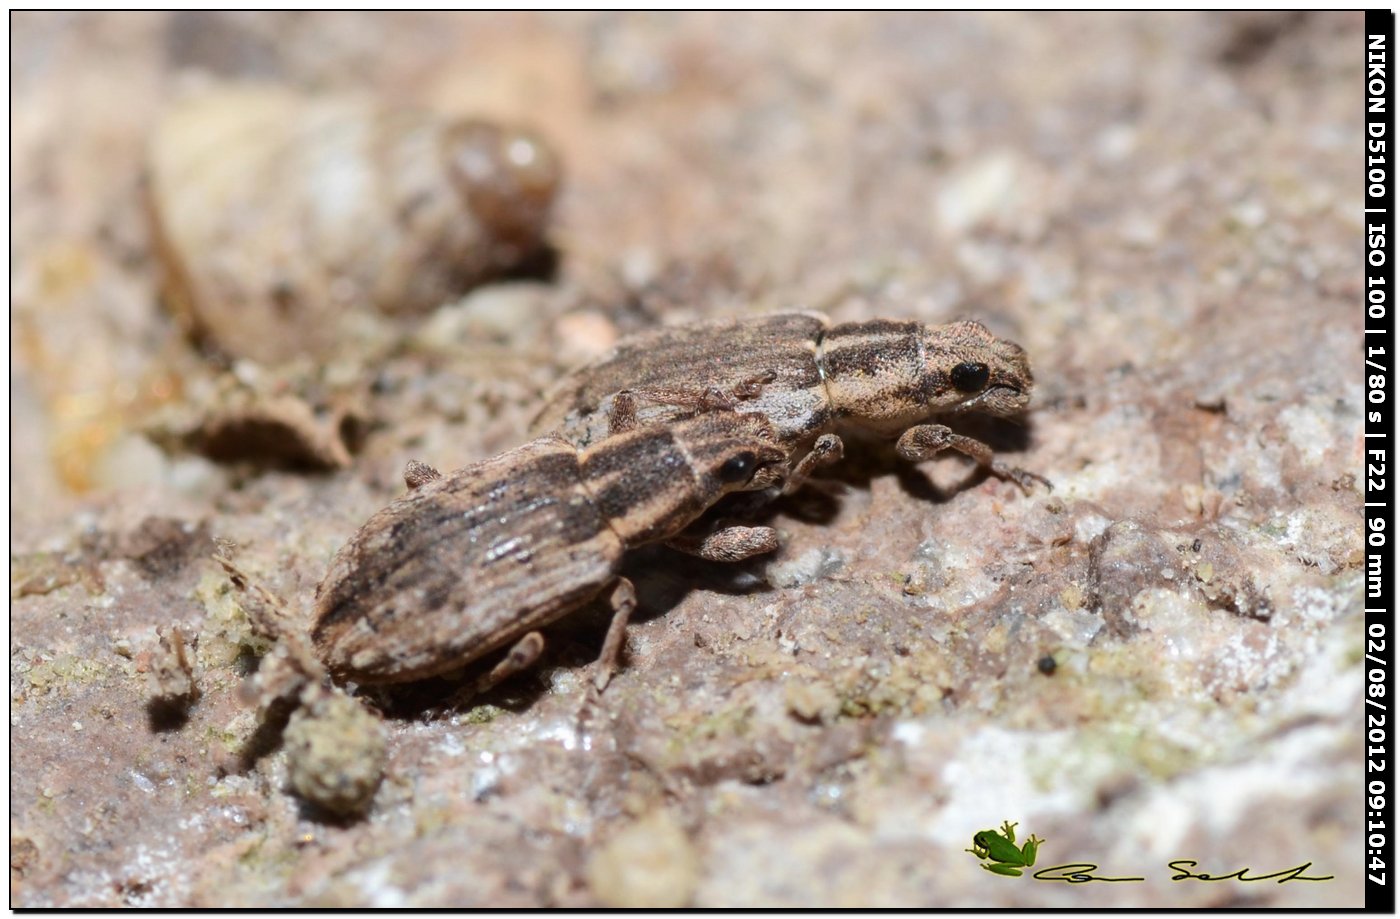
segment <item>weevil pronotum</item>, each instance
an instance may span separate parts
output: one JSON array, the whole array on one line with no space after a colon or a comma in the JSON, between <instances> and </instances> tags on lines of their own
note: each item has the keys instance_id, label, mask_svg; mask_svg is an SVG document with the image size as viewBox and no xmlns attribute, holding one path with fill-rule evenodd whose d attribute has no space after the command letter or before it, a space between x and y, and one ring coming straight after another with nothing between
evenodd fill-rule
<instances>
[{"instance_id":1,"label":"weevil pronotum","mask_svg":"<svg viewBox=\"0 0 1400 919\"><path fill-rule=\"evenodd\" d=\"M948 449L957 450L1028 491L1033 482L1050 483L1040 475L1003 463L986 444L929 420L938 416L977 412L1004 418L1027 408L1033 381L1026 353L1018 344L996 337L977 321L961 321L935 327L918 321L875 320L835 325L818 313L775 314L660 329L625 339L601 358L570 375L553 390L531 427L536 432L554 430L571 443L584 447L618 428L641 423L658 423L716 408L765 416L796 463L785 487L792 491L816 466L840 458L844 448L836 431L847 427L899 436L896 450L907 460L921 461ZM760 551L767 543L749 537Z\"/></svg>"},{"instance_id":2,"label":"weevil pronotum","mask_svg":"<svg viewBox=\"0 0 1400 919\"><path fill-rule=\"evenodd\" d=\"M673 537L727 492L768 487L787 475L786 452L764 417L717 410L671 424L639 427L612 435L581 451L555 435L541 438L496 457L443 475L422 463L410 463L404 475L411 491L370 518L335 558L317 593L311 639L317 656L335 676L361 683L396 683L443 674L508 644L511 650L480 685L489 685L533 663L544 646L538 629L591 601L609 587L613 614L594 681L601 690L611 675L636 598L631 582L616 573L626 548Z\"/></svg>"}]
</instances>

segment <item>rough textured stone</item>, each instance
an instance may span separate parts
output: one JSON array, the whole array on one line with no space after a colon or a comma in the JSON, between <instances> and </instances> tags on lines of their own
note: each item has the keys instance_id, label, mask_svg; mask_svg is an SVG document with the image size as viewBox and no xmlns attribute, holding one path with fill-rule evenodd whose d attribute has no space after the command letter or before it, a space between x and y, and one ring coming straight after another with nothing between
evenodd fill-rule
<instances>
[{"instance_id":1,"label":"rough textured stone","mask_svg":"<svg viewBox=\"0 0 1400 919\"><path fill-rule=\"evenodd\" d=\"M1357 906L1361 901L1361 336L1361 17L1357 14L787 15L20 14L13 18L11 812L13 906L595 906L610 898L589 866L661 808L695 873L655 897L696 906ZM219 539L261 584L303 611L333 552L398 492L408 458L450 469L519 444L543 386L615 337L675 320L815 307L839 319L977 317L1030 352L1039 388L1027 424L968 428L1057 486L1028 496L952 457L909 468L884 444L853 444L825 480L771 509L785 542L778 558L728 568L649 549L627 562L641 599L622 668L599 700L587 691L607 614L590 608L551 630L542 664L456 713L429 717L455 687L442 681L358 698L384 713L386 763L366 819L332 819L288 793L289 755L279 724L244 701L247 676L267 650L209 552ZM194 408L233 369L209 365L162 310L139 204L139 168L152 124L177 95L210 77L269 79L532 123L559 150L567 175L554 230L557 265L427 316L419 333L325 368L259 367L259 390L319 405L327 392L355 393L358 430L346 467L315 473L154 450L141 435L162 411ZM1145 883L1074 885L992 876L966 851L974 834L1010 820L1041 838L1038 866L1086 860ZM176 713L147 705L158 628L185 628L200 697ZM1174 857L1219 874L1311 864L1322 884L1172 883Z\"/></svg>"}]
</instances>

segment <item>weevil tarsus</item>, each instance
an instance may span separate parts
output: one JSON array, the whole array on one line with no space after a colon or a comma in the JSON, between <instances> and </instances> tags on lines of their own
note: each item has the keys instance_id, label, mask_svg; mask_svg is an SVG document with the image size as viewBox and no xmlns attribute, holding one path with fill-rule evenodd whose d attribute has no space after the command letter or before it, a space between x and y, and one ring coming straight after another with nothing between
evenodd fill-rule
<instances>
[{"instance_id":1,"label":"weevil tarsus","mask_svg":"<svg viewBox=\"0 0 1400 919\"><path fill-rule=\"evenodd\" d=\"M813 472L822 467L839 461L844 455L844 444L840 437L834 434L822 434L814 443L812 448L797 464L783 486L783 495L791 494L800 489Z\"/></svg>"},{"instance_id":2,"label":"weevil tarsus","mask_svg":"<svg viewBox=\"0 0 1400 919\"><path fill-rule=\"evenodd\" d=\"M1026 494L1032 493L1034 483L1039 483L1053 490L1053 484L1045 477L1033 472L1006 464L1000 460L989 446L973 438L955 433L946 425L917 425L903 433L897 443L897 451L904 458L914 462L930 459L948 449L955 450L972 459L999 477L1015 482Z\"/></svg>"}]
</instances>

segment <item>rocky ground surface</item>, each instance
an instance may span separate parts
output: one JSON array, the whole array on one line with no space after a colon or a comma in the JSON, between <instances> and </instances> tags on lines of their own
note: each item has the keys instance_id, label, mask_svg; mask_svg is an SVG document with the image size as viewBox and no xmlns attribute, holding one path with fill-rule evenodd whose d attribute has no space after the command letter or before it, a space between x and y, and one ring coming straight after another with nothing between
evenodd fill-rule
<instances>
[{"instance_id":1,"label":"rocky ground surface","mask_svg":"<svg viewBox=\"0 0 1400 919\"><path fill-rule=\"evenodd\" d=\"M13 21L11 895L14 906L342 905L1352 906L1362 902L1362 733L1361 26L1360 15L490 16L199 15L18 15ZM257 583L303 612L335 549L403 487L398 472L410 457L450 469L518 444L547 384L621 335L669 322L801 307L843 319L976 317L1029 350L1039 385L1027 424L980 427L1012 460L1055 482L1029 496L953 457L909 468L884 444L855 445L824 484L778 504L779 554L729 568L649 549L627 562L642 597L623 668L600 699L587 690L607 615L587 609L551 631L543 664L453 714L434 711L452 688L440 682L291 716L260 713L241 689L269 646L249 629L246 600L211 557L218 539ZM529 122L556 148L567 176L551 233L556 266L472 291L370 350L292 365L218 364L193 348L157 299L157 266L142 207L142 152L162 111L199 85L242 78ZM1086 862L1133 883L1056 883L988 874L965 848L1006 819L1042 839L1037 867ZM309 783L376 787L365 816L334 816L296 794ZM225 414L252 399L265 408L242 455L210 448ZM1293 868L1326 881L1172 881L1173 858L1215 875Z\"/></svg>"}]
</instances>

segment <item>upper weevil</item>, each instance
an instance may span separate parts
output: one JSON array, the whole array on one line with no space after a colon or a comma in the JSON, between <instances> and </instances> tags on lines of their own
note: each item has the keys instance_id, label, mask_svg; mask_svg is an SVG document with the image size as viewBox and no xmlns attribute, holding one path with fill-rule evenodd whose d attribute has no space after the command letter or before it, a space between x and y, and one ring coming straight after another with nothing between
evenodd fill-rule
<instances>
[{"instance_id":1,"label":"upper weevil","mask_svg":"<svg viewBox=\"0 0 1400 919\"><path fill-rule=\"evenodd\" d=\"M1050 483L1040 475L1002 463L988 445L929 420L941 416L976 412L1005 418L1028 407L1033 380L1025 350L972 320L932 326L918 321L873 320L835 325L818 313L773 314L665 328L626 338L601 358L571 374L553 390L531 427L536 432L555 430L572 443L586 446L620 426L677 418L713 407L767 416L796 464L787 486L791 490L818 464L839 458L844 448L835 431L848 427L898 436L897 452L915 462L949 449L957 450L1028 491L1032 482Z\"/></svg>"},{"instance_id":2,"label":"upper weevil","mask_svg":"<svg viewBox=\"0 0 1400 919\"><path fill-rule=\"evenodd\" d=\"M404 474L411 491L371 517L336 556L317 591L311 638L315 655L335 677L363 683L397 683L444 674L508 644L507 657L483 681L486 686L532 663L544 646L539 630L609 589L614 615L599 661L596 682L601 689L612 671L636 597L631 583L617 574L624 549L674 536L729 491L766 488L787 475L786 454L763 417L718 411L670 424L636 427L581 450L556 436L544 437L488 460L443 475L422 463L411 463Z\"/></svg>"}]
</instances>

